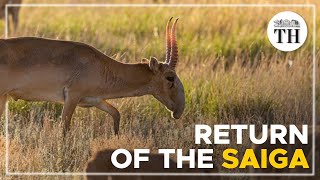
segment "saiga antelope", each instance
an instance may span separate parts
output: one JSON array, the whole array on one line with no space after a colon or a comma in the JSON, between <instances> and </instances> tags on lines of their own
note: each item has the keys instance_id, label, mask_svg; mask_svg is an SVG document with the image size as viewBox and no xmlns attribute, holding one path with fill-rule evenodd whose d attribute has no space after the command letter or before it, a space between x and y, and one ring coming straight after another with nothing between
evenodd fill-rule
<instances>
[{"instance_id":1,"label":"saiga antelope","mask_svg":"<svg viewBox=\"0 0 320 180\"><path fill-rule=\"evenodd\" d=\"M10 16L11 16L13 22L14 30L16 30L18 25L19 19L19 15L20 7L12 7L8 8L8 21ZM5 5L8 4L21 4L22 2L22 0L0 0L0 17L2 20L5 16Z\"/></svg>"},{"instance_id":2,"label":"saiga antelope","mask_svg":"<svg viewBox=\"0 0 320 180\"><path fill-rule=\"evenodd\" d=\"M95 107L110 114L113 118L115 135L119 130L120 115L118 110L105 100L109 99L148 95L152 95L163 104L172 112L172 116L177 119L181 117L185 107L185 101L184 88L175 71L178 60L178 50L176 38L176 24L178 19L176 19L170 33L170 23L171 19L167 22L166 33L166 58L165 62L159 62L155 57L151 57L148 63L125 64L117 61L107 56L89 45L78 42L64 41L30 37L13 38L0 40L0 115L4 110L8 95L18 100L19 99L30 101L40 101L59 102L64 104L62 115L62 122L64 122L64 135L69 129L72 116L77 105L84 107Z\"/></svg>"}]
</instances>

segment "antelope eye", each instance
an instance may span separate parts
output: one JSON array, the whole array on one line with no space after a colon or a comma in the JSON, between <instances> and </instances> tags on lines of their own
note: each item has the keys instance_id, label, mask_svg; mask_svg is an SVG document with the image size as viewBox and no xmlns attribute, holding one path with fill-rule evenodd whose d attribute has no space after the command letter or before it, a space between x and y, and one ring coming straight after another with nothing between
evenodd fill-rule
<instances>
[{"instance_id":1,"label":"antelope eye","mask_svg":"<svg viewBox=\"0 0 320 180\"><path fill-rule=\"evenodd\" d=\"M174 80L174 77L166 77L167 80L171 82L175 81Z\"/></svg>"}]
</instances>

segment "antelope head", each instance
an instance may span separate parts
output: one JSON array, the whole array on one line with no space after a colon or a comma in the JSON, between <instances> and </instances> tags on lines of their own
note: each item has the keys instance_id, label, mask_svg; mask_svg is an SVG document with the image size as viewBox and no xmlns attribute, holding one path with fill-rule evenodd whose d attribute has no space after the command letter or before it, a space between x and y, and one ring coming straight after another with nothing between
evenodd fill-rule
<instances>
[{"instance_id":1,"label":"antelope head","mask_svg":"<svg viewBox=\"0 0 320 180\"><path fill-rule=\"evenodd\" d=\"M149 68L154 74L152 78L151 84L152 90L152 95L163 104L165 105L167 109L171 111L172 118L179 119L184 111L185 105L185 99L184 88L182 83L176 73L176 66L178 62L178 49L176 37L176 26L178 19L175 20L175 21L170 32L170 23L172 19L171 17L167 24L166 31L166 58L164 62L159 62L155 57L151 57L149 61Z\"/></svg>"}]
</instances>

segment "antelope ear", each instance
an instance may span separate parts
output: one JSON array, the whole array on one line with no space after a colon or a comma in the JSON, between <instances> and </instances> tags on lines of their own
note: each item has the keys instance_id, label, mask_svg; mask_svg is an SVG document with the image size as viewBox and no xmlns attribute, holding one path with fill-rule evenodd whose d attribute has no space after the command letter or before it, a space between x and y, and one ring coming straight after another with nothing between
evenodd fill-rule
<instances>
[{"instance_id":1,"label":"antelope ear","mask_svg":"<svg viewBox=\"0 0 320 180\"><path fill-rule=\"evenodd\" d=\"M149 62L149 66L150 70L154 72L155 73L157 73L159 70L159 65L158 61L155 57L151 57Z\"/></svg>"},{"instance_id":2,"label":"antelope ear","mask_svg":"<svg viewBox=\"0 0 320 180\"><path fill-rule=\"evenodd\" d=\"M148 63L150 61L146 58L142 58L141 61L143 63Z\"/></svg>"}]
</instances>

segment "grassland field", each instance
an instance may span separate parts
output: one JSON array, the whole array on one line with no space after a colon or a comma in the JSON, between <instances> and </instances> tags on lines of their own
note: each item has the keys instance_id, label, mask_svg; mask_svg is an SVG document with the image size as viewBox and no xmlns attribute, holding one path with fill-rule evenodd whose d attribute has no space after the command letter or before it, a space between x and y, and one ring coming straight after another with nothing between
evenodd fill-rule
<instances>
[{"instance_id":1,"label":"grassland field","mask_svg":"<svg viewBox=\"0 0 320 180\"><path fill-rule=\"evenodd\" d=\"M65 143L62 139L60 116L62 105L41 102L9 101L9 153L9 170L17 172L82 172L86 162L94 152L107 148L111 149L122 148L130 149L139 148L149 148L155 151L159 148L182 148L186 151L191 148L212 148L206 145L194 146L194 125L202 123L210 125L219 124L295 124L312 123L312 93L313 43L312 38L313 18L311 8L228 7L206 7L202 8L188 7L181 8L173 7L154 7L144 8L132 7L112 8L108 7L88 8L22 7L20 15L20 23L16 32L10 31L8 36L34 36L85 42L121 62L140 62L143 57L155 56L162 62L165 56L165 23L171 16L180 18L178 26L179 62L177 72L185 87L186 99L186 109L181 119L177 120L172 119L164 106L150 96L110 100L111 104L118 108L121 114L120 137L114 137L112 117L98 110L78 108L74 116L71 130ZM266 33L268 23L274 14L284 10L291 10L303 15L308 25L309 35L304 45L294 52L286 53L278 51L269 43ZM5 121L3 116L0 122L0 178L4 178L5 128ZM226 146L214 146L217 166L221 165L222 161L219 155ZM56 3L64 3L87 2L101 3L105 1L71 1L57 0ZM316 67L319 67L319 42L316 46ZM244 138L243 150L251 146L248 138ZM210 1L197 1L189 0L188 3L210 3ZM45 2L38 0L25 0L24 3ZM61 177L49 176L42 179L60 179ZM22 179L39 179L39 177L28 176ZM233 0L224 3L241 3L240 0ZM135 3L135 1L124 0L120 3ZM320 24L319 7L316 23ZM319 99L319 86L317 85L317 103ZM4 23L0 22L0 30L4 30ZM83 179L75 176L65 179ZM240 147L234 143L227 147ZM235 134L231 134L231 139L236 138ZM315 31L320 32L319 24ZM220 172L229 172L222 168ZM318 71L316 77L320 77ZM281 3L276 1L268 2Z\"/></svg>"}]
</instances>

